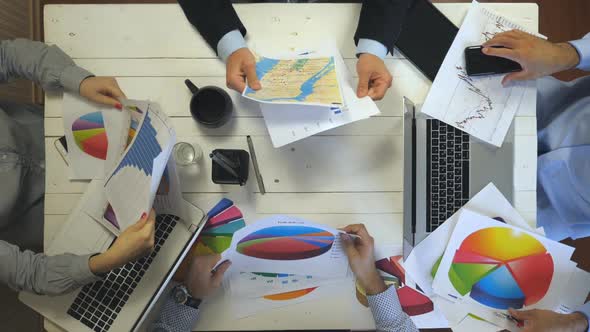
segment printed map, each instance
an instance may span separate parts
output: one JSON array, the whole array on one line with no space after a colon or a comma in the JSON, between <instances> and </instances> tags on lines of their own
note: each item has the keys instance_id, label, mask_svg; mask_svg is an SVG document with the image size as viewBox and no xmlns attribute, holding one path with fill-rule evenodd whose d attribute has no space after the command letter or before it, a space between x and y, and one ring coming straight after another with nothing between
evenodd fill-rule
<instances>
[{"instance_id":1,"label":"printed map","mask_svg":"<svg viewBox=\"0 0 590 332\"><path fill-rule=\"evenodd\" d=\"M263 89L256 91L248 87L243 91L243 96L261 102L287 104L306 104L330 106L343 103L333 57L294 59L283 60L260 57L255 68Z\"/></svg>"}]
</instances>

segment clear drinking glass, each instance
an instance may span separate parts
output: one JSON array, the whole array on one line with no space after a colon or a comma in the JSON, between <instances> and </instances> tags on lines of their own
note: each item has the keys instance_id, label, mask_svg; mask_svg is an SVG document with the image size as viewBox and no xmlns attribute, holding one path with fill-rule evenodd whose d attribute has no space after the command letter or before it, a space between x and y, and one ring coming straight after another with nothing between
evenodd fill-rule
<instances>
[{"instance_id":1,"label":"clear drinking glass","mask_svg":"<svg viewBox=\"0 0 590 332\"><path fill-rule=\"evenodd\" d=\"M173 152L176 164L182 166L186 166L197 163L202 157L202 149L197 145L192 145L186 142L179 142L174 145Z\"/></svg>"}]
</instances>

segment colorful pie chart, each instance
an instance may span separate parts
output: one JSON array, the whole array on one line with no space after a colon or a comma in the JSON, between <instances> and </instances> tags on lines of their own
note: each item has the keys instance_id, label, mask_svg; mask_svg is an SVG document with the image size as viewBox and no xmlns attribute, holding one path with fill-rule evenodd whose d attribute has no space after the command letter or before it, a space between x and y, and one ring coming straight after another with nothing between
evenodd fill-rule
<instances>
[{"instance_id":1,"label":"colorful pie chart","mask_svg":"<svg viewBox=\"0 0 590 332\"><path fill-rule=\"evenodd\" d=\"M529 234L505 227L492 227L478 230L465 238L455 254L448 274L453 287L462 295L469 294L472 299L486 306L499 309L520 308L534 304L541 300L547 292L552 280L554 268L553 259L541 242Z\"/></svg>"},{"instance_id":2,"label":"colorful pie chart","mask_svg":"<svg viewBox=\"0 0 590 332\"><path fill-rule=\"evenodd\" d=\"M246 236L239 241L237 245L237 252L251 257L274 260L295 260L311 258L321 255L330 250L334 241L334 235L327 231L318 228L305 226L273 226L256 231Z\"/></svg>"},{"instance_id":3,"label":"colorful pie chart","mask_svg":"<svg viewBox=\"0 0 590 332\"><path fill-rule=\"evenodd\" d=\"M104 127L104 120L101 112L94 112L82 116L73 122L72 129L74 140L77 146L85 153L97 159L106 160L108 145L108 141L106 131Z\"/></svg>"}]
</instances>

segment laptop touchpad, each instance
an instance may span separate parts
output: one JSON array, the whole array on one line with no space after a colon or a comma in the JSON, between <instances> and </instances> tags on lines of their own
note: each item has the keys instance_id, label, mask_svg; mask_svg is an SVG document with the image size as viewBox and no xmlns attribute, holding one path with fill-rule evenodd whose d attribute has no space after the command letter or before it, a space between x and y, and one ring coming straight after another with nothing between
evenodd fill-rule
<instances>
[{"instance_id":1,"label":"laptop touchpad","mask_svg":"<svg viewBox=\"0 0 590 332\"><path fill-rule=\"evenodd\" d=\"M477 193L491 182L498 188L510 203L514 204L513 199L513 176L514 160L513 155L514 143L510 141L505 141L500 149L484 143L474 142L472 138L471 148L469 188L471 197Z\"/></svg>"}]
</instances>

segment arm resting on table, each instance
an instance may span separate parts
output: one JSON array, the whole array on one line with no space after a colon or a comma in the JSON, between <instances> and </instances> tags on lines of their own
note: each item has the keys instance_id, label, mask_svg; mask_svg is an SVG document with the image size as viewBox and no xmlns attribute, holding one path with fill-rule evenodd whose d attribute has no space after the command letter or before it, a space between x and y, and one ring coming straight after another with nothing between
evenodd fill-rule
<instances>
[{"instance_id":1,"label":"arm resting on table","mask_svg":"<svg viewBox=\"0 0 590 332\"><path fill-rule=\"evenodd\" d=\"M355 43L361 47L360 39L366 39L378 42L385 46L387 51L393 53L394 45L401 31L405 16L413 0L365 0L363 3L357 29L354 38Z\"/></svg>"},{"instance_id":2,"label":"arm resting on table","mask_svg":"<svg viewBox=\"0 0 590 332\"><path fill-rule=\"evenodd\" d=\"M237 30L243 42L243 38L246 34L246 29L242 23L229 0L202 1L186 0L177 0L182 8L188 20L199 32L212 49L216 51L218 55L224 59L232 53L224 54L225 58L221 55L220 42L230 32Z\"/></svg>"},{"instance_id":3,"label":"arm resting on table","mask_svg":"<svg viewBox=\"0 0 590 332\"><path fill-rule=\"evenodd\" d=\"M159 316L150 328L149 331L154 332L190 332L198 319L199 310L182 304L176 303L173 299L170 293L162 306Z\"/></svg>"},{"instance_id":4,"label":"arm resting on table","mask_svg":"<svg viewBox=\"0 0 590 332\"><path fill-rule=\"evenodd\" d=\"M377 331L382 332L417 332L418 330L415 325L407 314L403 312L399 301L395 287L389 287L386 291L372 296L366 296L373 315Z\"/></svg>"},{"instance_id":5,"label":"arm resting on table","mask_svg":"<svg viewBox=\"0 0 590 332\"><path fill-rule=\"evenodd\" d=\"M75 65L72 59L60 49L56 46L49 46L40 42L36 42L24 39L18 39L14 40L6 40L0 41L0 82L7 81L12 78L24 78L38 82L45 90L60 90L65 89L72 92L79 93L79 88L80 84L84 79L93 75L89 72Z\"/></svg>"},{"instance_id":6,"label":"arm resting on table","mask_svg":"<svg viewBox=\"0 0 590 332\"><path fill-rule=\"evenodd\" d=\"M36 254L28 250L23 252L16 246L0 240L0 282L7 284L10 288L19 291L26 291L33 292L37 294L57 295L69 292L84 285L101 279L90 271L88 262L91 255L78 256L71 254L65 254L53 256L47 256L43 254Z\"/></svg>"}]
</instances>

